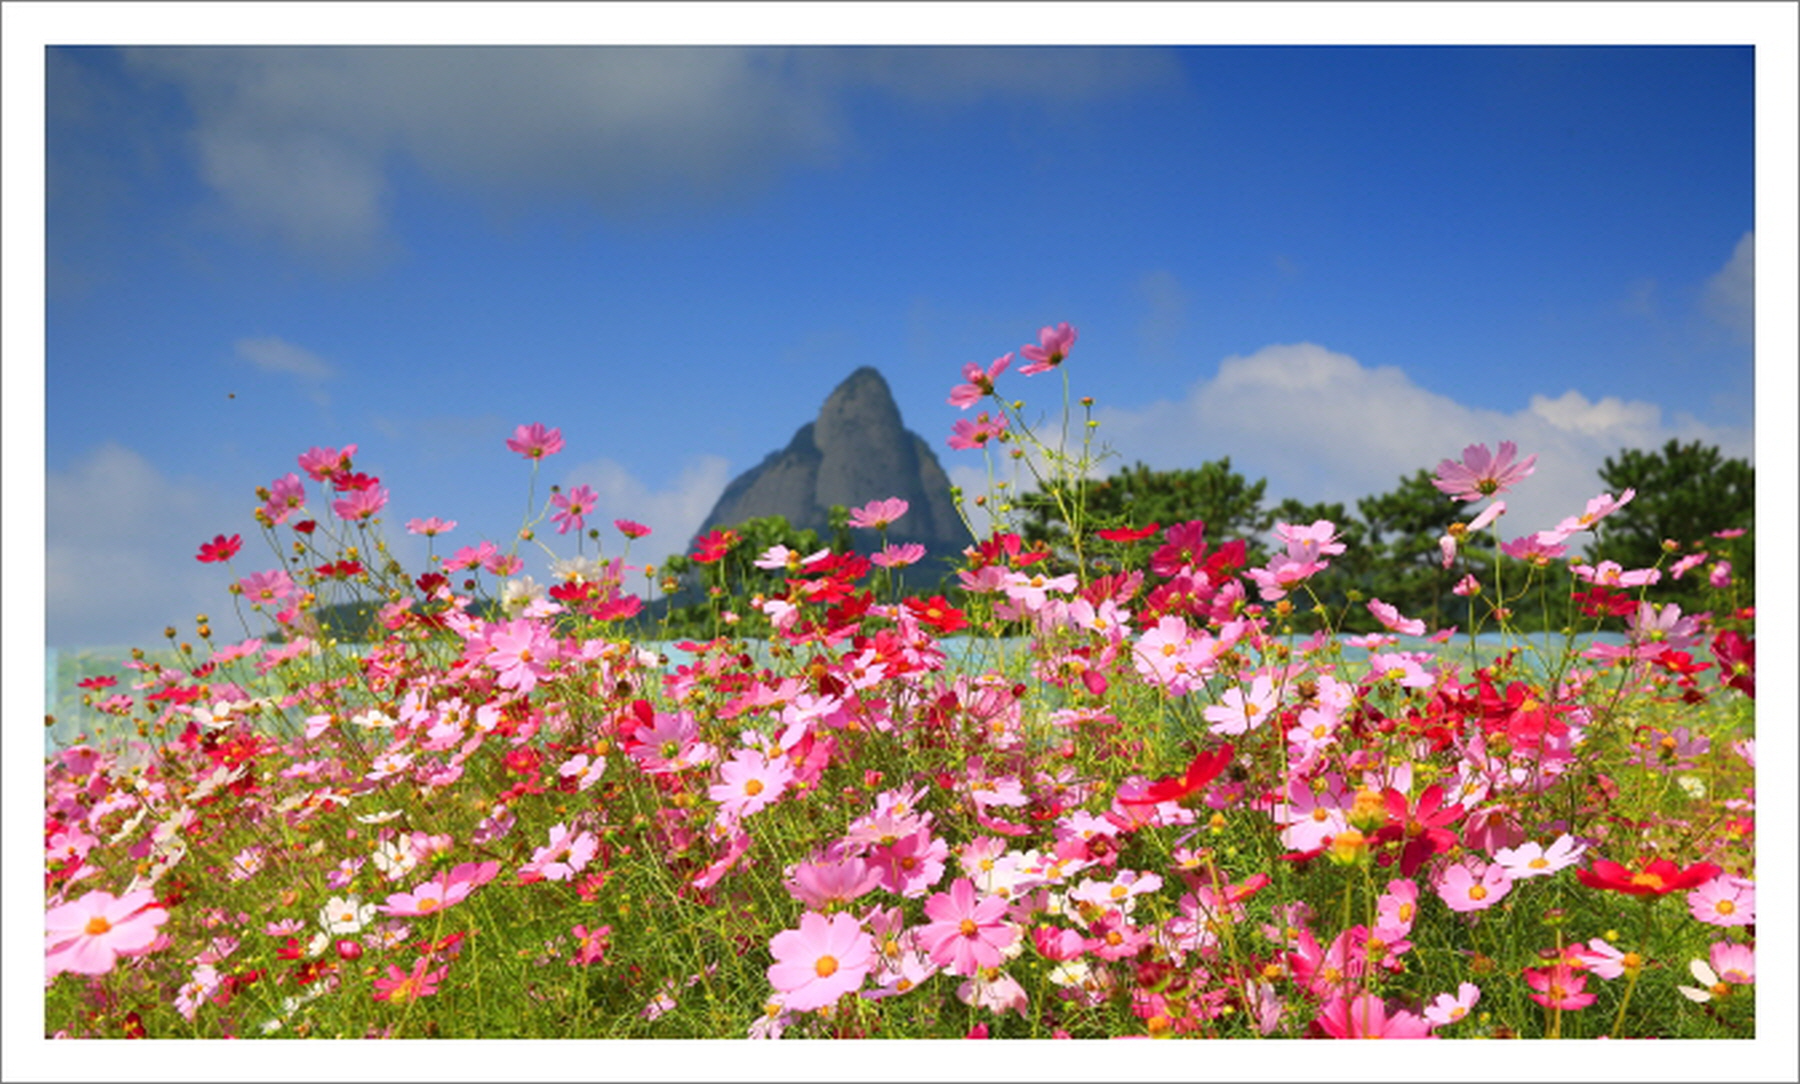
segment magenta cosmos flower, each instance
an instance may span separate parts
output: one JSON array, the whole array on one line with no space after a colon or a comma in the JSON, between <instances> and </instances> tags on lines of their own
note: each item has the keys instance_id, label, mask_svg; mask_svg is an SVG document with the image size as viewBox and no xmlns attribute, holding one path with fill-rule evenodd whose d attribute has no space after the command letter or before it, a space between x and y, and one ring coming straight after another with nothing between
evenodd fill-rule
<instances>
[{"instance_id":1,"label":"magenta cosmos flower","mask_svg":"<svg viewBox=\"0 0 1800 1084\"><path fill-rule=\"evenodd\" d=\"M810 910L802 916L798 930L785 930L771 938L770 947L776 961L767 969L768 980L781 995L784 1006L793 1011L808 1011L835 1004L842 995L858 990L875 961L874 941L851 915L840 913L828 918Z\"/></svg>"},{"instance_id":2,"label":"magenta cosmos flower","mask_svg":"<svg viewBox=\"0 0 1800 1084\"><path fill-rule=\"evenodd\" d=\"M506 441L507 448L535 461L563 450L564 442L559 428L547 428L539 423L517 426L512 437Z\"/></svg>"},{"instance_id":3,"label":"magenta cosmos flower","mask_svg":"<svg viewBox=\"0 0 1800 1084\"><path fill-rule=\"evenodd\" d=\"M79 900L51 908L45 915L46 947L46 974L51 977L67 971L88 975L106 974L115 966L117 955L143 952L157 939L158 927L168 919L168 911L155 902L154 891L142 889L117 898L102 890L91 891Z\"/></svg>"},{"instance_id":4,"label":"magenta cosmos flower","mask_svg":"<svg viewBox=\"0 0 1800 1084\"><path fill-rule=\"evenodd\" d=\"M1063 321L1054 327L1047 326L1039 330L1039 345L1024 345L1018 353L1029 362L1018 370L1021 375L1032 375L1052 369L1065 359L1077 338L1078 331Z\"/></svg>"},{"instance_id":5,"label":"magenta cosmos flower","mask_svg":"<svg viewBox=\"0 0 1800 1084\"><path fill-rule=\"evenodd\" d=\"M1525 969L1522 973L1527 985L1534 991L1529 997L1546 1008L1568 1010L1581 1010L1596 1001L1596 996L1585 991L1587 973L1561 963L1542 969Z\"/></svg>"},{"instance_id":6,"label":"magenta cosmos flower","mask_svg":"<svg viewBox=\"0 0 1800 1084\"><path fill-rule=\"evenodd\" d=\"M1314 1024L1334 1039L1382 1038L1387 1039L1432 1039L1431 1022L1417 1015L1401 1010L1389 1011L1381 998L1366 992L1349 999L1339 996L1327 1003Z\"/></svg>"},{"instance_id":7,"label":"magenta cosmos flower","mask_svg":"<svg viewBox=\"0 0 1800 1084\"><path fill-rule=\"evenodd\" d=\"M1497 455L1492 454L1484 443L1466 446L1461 463L1447 458L1440 462L1433 484L1443 492L1461 501L1473 501L1507 491L1534 472L1536 454L1516 463L1517 445L1510 441L1502 441Z\"/></svg>"},{"instance_id":8,"label":"magenta cosmos flower","mask_svg":"<svg viewBox=\"0 0 1800 1084\"><path fill-rule=\"evenodd\" d=\"M1008 906L1006 899L998 895L979 896L973 884L967 877L954 881L949 892L937 892L926 901L925 914L931 921L920 930L920 942L931 958L955 975L971 976L980 968L997 966L1001 962L1002 954L1018 937L1018 929L1002 920Z\"/></svg>"}]
</instances>

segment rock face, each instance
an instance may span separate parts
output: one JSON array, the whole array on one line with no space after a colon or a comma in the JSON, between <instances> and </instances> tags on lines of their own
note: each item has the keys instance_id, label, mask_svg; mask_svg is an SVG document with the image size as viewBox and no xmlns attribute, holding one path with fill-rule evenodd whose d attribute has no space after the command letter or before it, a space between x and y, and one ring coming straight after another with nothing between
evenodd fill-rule
<instances>
[{"instance_id":1,"label":"rock face","mask_svg":"<svg viewBox=\"0 0 1800 1084\"><path fill-rule=\"evenodd\" d=\"M701 533L764 516L781 515L795 528L810 528L829 538L828 511L834 504L853 509L874 500L898 496L910 502L909 512L888 529L889 542L922 542L933 557L957 555L971 541L950 497L950 482L926 441L905 428L886 381L875 368L865 366L856 370L829 395L816 419L800 428L785 448L772 454L729 484L700 528ZM874 532L856 531L859 551L868 552L877 544Z\"/></svg>"}]
</instances>

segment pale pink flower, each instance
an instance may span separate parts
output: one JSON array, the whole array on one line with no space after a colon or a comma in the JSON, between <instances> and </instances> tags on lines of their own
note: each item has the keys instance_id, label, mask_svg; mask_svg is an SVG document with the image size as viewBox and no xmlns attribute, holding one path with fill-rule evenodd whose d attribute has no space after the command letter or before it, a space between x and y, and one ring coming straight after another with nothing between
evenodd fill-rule
<instances>
[{"instance_id":1,"label":"pale pink flower","mask_svg":"<svg viewBox=\"0 0 1800 1084\"><path fill-rule=\"evenodd\" d=\"M798 930L783 930L771 939L770 948L775 960L766 973L770 983L781 995L782 1004L791 1011L809 1011L833 1005L844 995L857 990L876 961L874 941L853 916L841 913L829 917L810 910L802 915Z\"/></svg>"},{"instance_id":2,"label":"pale pink flower","mask_svg":"<svg viewBox=\"0 0 1800 1084\"><path fill-rule=\"evenodd\" d=\"M867 505L850 511L848 523L849 527L881 530L886 528L903 516L909 510L909 503L902 498L893 497L883 500L870 501Z\"/></svg>"},{"instance_id":3,"label":"pale pink flower","mask_svg":"<svg viewBox=\"0 0 1800 1084\"><path fill-rule=\"evenodd\" d=\"M324 481L333 475L350 470L353 458L358 448L357 444L348 444L341 451L329 448L313 447L298 457L298 464L313 481Z\"/></svg>"},{"instance_id":4,"label":"pale pink flower","mask_svg":"<svg viewBox=\"0 0 1800 1084\"><path fill-rule=\"evenodd\" d=\"M1551 530L1538 532L1538 536L1544 543L1561 543L1570 536L1583 530L1591 530L1598 522L1621 508L1635 497L1635 490L1627 488L1615 501L1611 493L1604 493L1589 500L1583 513L1563 519Z\"/></svg>"},{"instance_id":5,"label":"pale pink flower","mask_svg":"<svg viewBox=\"0 0 1800 1084\"><path fill-rule=\"evenodd\" d=\"M1480 989L1472 983L1460 983L1457 994L1441 993L1423 1012L1424 1018L1438 1028L1461 1021L1480 999Z\"/></svg>"},{"instance_id":6,"label":"pale pink flower","mask_svg":"<svg viewBox=\"0 0 1800 1084\"><path fill-rule=\"evenodd\" d=\"M1676 988L1682 995L1695 1002L1706 1002L1731 995L1733 985L1752 985L1755 980L1754 950L1749 945L1725 941L1713 943L1709 951L1709 961L1694 960L1690 962L1689 970L1702 985L1698 988L1683 985Z\"/></svg>"},{"instance_id":7,"label":"pale pink flower","mask_svg":"<svg viewBox=\"0 0 1800 1084\"><path fill-rule=\"evenodd\" d=\"M1257 675L1247 689L1240 685L1227 689L1221 697L1219 704L1205 708L1202 713L1213 733L1223 735L1241 735L1261 725L1273 712L1277 703L1277 691L1269 675Z\"/></svg>"},{"instance_id":8,"label":"pale pink flower","mask_svg":"<svg viewBox=\"0 0 1800 1084\"><path fill-rule=\"evenodd\" d=\"M1452 592L1461 597L1467 597L1478 594L1481 590L1479 581L1471 573L1466 575L1452 587Z\"/></svg>"},{"instance_id":9,"label":"pale pink flower","mask_svg":"<svg viewBox=\"0 0 1800 1084\"><path fill-rule=\"evenodd\" d=\"M831 849L793 867L784 883L790 894L809 907L822 910L833 904L847 904L880 886L883 878L882 870L870 864L860 857L843 853L841 847Z\"/></svg>"},{"instance_id":10,"label":"pale pink flower","mask_svg":"<svg viewBox=\"0 0 1800 1084\"><path fill-rule=\"evenodd\" d=\"M1500 848L1494 852L1495 863L1505 869L1508 875L1514 880L1551 875L1576 863L1586 848L1566 833L1557 838L1547 849L1535 842L1525 842L1515 848Z\"/></svg>"},{"instance_id":11,"label":"pale pink flower","mask_svg":"<svg viewBox=\"0 0 1800 1084\"><path fill-rule=\"evenodd\" d=\"M276 569L252 574L240 580L239 585L244 597L254 605L267 604L287 599L295 593L296 587L290 576L284 570Z\"/></svg>"},{"instance_id":12,"label":"pale pink flower","mask_svg":"<svg viewBox=\"0 0 1800 1084\"><path fill-rule=\"evenodd\" d=\"M407 526L409 533L433 537L437 535L447 533L457 527L457 522L443 520L437 517L432 517L424 519L414 518L408 521Z\"/></svg>"},{"instance_id":13,"label":"pale pink flower","mask_svg":"<svg viewBox=\"0 0 1800 1084\"><path fill-rule=\"evenodd\" d=\"M709 787L709 797L721 803L721 814L732 819L739 819L758 812L779 798L793 777L792 768L784 761L772 763L756 750L740 749L733 754L732 759L720 766L720 781Z\"/></svg>"},{"instance_id":14,"label":"pale pink flower","mask_svg":"<svg viewBox=\"0 0 1800 1084\"><path fill-rule=\"evenodd\" d=\"M534 874L548 880L570 880L587 866L598 851L598 839L590 831L574 832L565 824L559 823L549 828L549 843L544 847L535 849L531 862L521 869L521 873Z\"/></svg>"},{"instance_id":15,"label":"pale pink flower","mask_svg":"<svg viewBox=\"0 0 1800 1084\"><path fill-rule=\"evenodd\" d=\"M1536 454L1516 463L1517 445L1510 441L1502 441L1497 455L1491 454L1485 443L1466 446L1461 462L1445 459L1440 462L1433 484L1443 492L1460 501L1473 501L1507 491L1534 472Z\"/></svg>"},{"instance_id":16,"label":"pale pink flower","mask_svg":"<svg viewBox=\"0 0 1800 1084\"><path fill-rule=\"evenodd\" d=\"M1632 587L1652 585L1660 581L1661 572L1655 568L1627 570L1616 562L1604 559L1596 567L1583 564L1572 564L1569 571L1577 578L1597 585L1619 587Z\"/></svg>"},{"instance_id":17,"label":"pale pink flower","mask_svg":"<svg viewBox=\"0 0 1800 1084\"><path fill-rule=\"evenodd\" d=\"M1484 866L1477 862L1468 861L1447 867L1437 886L1437 893L1453 911L1463 912L1484 910L1499 902L1511 889L1512 881L1505 868L1497 863Z\"/></svg>"},{"instance_id":18,"label":"pale pink flower","mask_svg":"<svg viewBox=\"0 0 1800 1084\"><path fill-rule=\"evenodd\" d=\"M102 890L92 890L80 899L51 908L44 915L46 975L51 978L65 971L98 976L112 970L119 955L134 955L146 951L158 938L158 927L168 920L168 911L157 902L152 889L140 889L118 897Z\"/></svg>"},{"instance_id":19,"label":"pale pink flower","mask_svg":"<svg viewBox=\"0 0 1800 1084\"><path fill-rule=\"evenodd\" d=\"M305 495L304 488L297 475L290 473L271 483L271 494L263 510L274 524L283 524L293 514L303 509L305 505Z\"/></svg>"},{"instance_id":20,"label":"pale pink flower","mask_svg":"<svg viewBox=\"0 0 1800 1084\"><path fill-rule=\"evenodd\" d=\"M559 428L548 429L540 423L518 426L511 437L506 442L506 447L528 458L539 460L546 456L555 454L563 449L564 441Z\"/></svg>"}]
</instances>

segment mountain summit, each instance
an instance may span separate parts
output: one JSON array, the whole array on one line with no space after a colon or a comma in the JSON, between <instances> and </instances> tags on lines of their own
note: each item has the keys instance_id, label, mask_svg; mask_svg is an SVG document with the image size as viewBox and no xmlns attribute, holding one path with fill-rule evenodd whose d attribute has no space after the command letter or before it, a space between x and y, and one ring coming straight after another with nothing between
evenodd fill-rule
<instances>
[{"instance_id":1,"label":"mountain summit","mask_svg":"<svg viewBox=\"0 0 1800 1084\"><path fill-rule=\"evenodd\" d=\"M737 477L728 485L701 526L699 534L762 516L781 515L795 528L810 528L829 538L828 511L834 504L854 509L874 500L900 496L910 504L908 513L888 529L890 542L923 542L932 555L954 556L971 541L950 497L950 482L927 442L905 428L887 382L874 367L863 366L850 374L827 398L815 420L800 427L785 449L770 453L760 464ZM872 533L866 541L859 537L859 548L866 551L875 545Z\"/></svg>"}]
</instances>

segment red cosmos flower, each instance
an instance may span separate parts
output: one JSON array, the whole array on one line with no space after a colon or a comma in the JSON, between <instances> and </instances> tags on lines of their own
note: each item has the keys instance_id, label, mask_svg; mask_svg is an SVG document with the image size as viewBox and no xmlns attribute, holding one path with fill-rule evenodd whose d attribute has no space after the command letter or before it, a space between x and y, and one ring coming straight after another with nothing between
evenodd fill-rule
<instances>
[{"instance_id":1,"label":"red cosmos flower","mask_svg":"<svg viewBox=\"0 0 1800 1084\"><path fill-rule=\"evenodd\" d=\"M351 578L363 572L363 566L358 562L351 559L319 566L316 570L317 574L326 578Z\"/></svg>"},{"instance_id":2,"label":"red cosmos flower","mask_svg":"<svg viewBox=\"0 0 1800 1084\"><path fill-rule=\"evenodd\" d=\"M1727 630L1715 636L1710 646L1713 654L1720 664L1722 682L1755 699L1755 659L1754 640L1743 636L1735 630Z\"/></svg>"},{"instance_id":3,"label":"red cosmos flower","mask_svg":"<svg viewBox=\"0 0 1800 1084\"><path fill-rule=\"evenodd\" d=\"M913 617L940 635L947 635L968 626L966 615L959 609L949 604L942 595L935 595L928 599L908 598L904 604Z\"/></svg>"},{"instance_id":4,"label":"red cosmos flower","mask_svg":"<svg viewBox=\"0 0 1800 1084\"><path fill-rule=\"evenodd\" d=\"M297 522L293 525L293 529L297 532L305 535L309 535L315 531L317 527L316 521L310 519Z\"/></svg>"},{"instance_id":5,"label":"red cosmos flower","mask_svg":"<svg viewBox=\"0 0 1800 1084\"><path fill-rule=\"evenodd\" d=\"M1140 541L1153 535L1161 529L1159 523L1153 521L1143 528L1128 528L1124 527L1104 529L1095 532L1097 538L1108 541L1122 543L1128 543Z\"/></svg>"},{"instance_id":6,"label":"red cosmos flower","mask_svg":"<svg viewBox=\"0 0 1800 1084\"><path fill-rule=\"evenodd\" d=\"M241 536L235 534L229 537L219 534L212 541L202 544L195 560L203 563L214 563L227 561L241 549L242 543Z\"/></svg>"},{"instance_id":7,"label":"red cosmos flower","mask_svg":"<svg viewBox=\"0 0 1800 1084\"><path fill-rule=\"evenodd\" d=\"M1637 601L1622 593L1611 591L1602 586L1595 586L1588 591L1572 593L1572 599L1581 605L1583 614L1587 616L1624 616L1635 612L1637 608Z\"/></svg>"},{"instance_id":8,"label":"red cosmos flower","mask_svg":"<svg viewBox=\"0 0 1800 1084\"><path fill-rule=\"evenodd\" d=\"M726 555L740 540L736 532L729 529L716 529L696 541L696 551L691 558L698 564L714 564L723 559Z\"/></svg>"},{"instance_id":9,"label":"red cosmos flower","mask_svg":"<svg viewBox=\"0 0 1800 1084\"><path fill-rule=\"evenodd\" d=\"M95 690L111 687L117 685L117 677L105 675L100 675L81 680L76 684L79 688Z\"/></svg>"},{"instance_id":10,"label":"red cosmos flower","mask_svg":"<svg viewBox=\"0 0 1800 1084\"><path fill-rule=\"evenodd\" d=\"M1457 843L1456 834L1444 826L1458 820L1465 812L1461 804L1443 806L1443 786L1434 783L1422 793L1416 804L1409 810L1406 796L1391 787L1385 790L1384 795L1389 820L1371 837L1376 841L1405 840L1400 861L1402 875L1411 878L1430 855L1446 852Z\"/></svg>"},{"instance_id":11,"label":"red cosmos flower","mask_svg":"<svg viewBox=\"0 0 1800 1084\"><path fill-rule=\"evenodd\" d=\"M1669 859L1657 858L1646 863L1635 873L1620 864L1602 859L1594 859L1590 869L1576 869L1576 876L1581 883L1592 888L1641 896L1651 895L1660 896L1679 890L1692 889L1716 877L1722 871L1719 866L1705 862L1696 863L1683 869Z\"/></svg>"},{"instance_id":12,"label":"red cosmos flower","mask_svg":"<svg viewBox=\"0 0 1800 1084\"><path fill-rule=\"evenodd\" d=\"M1203 751L1195 756L1183 775L1166 777L1153 782L1138 796L1120 799L1121 803L1133 805L1150 805L1168 801L1177 801L1198 792L1221 773L1233 758L1234 749L1229 743L1209 752Z\"/></svg>"}]
</instances>

